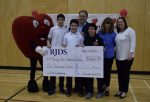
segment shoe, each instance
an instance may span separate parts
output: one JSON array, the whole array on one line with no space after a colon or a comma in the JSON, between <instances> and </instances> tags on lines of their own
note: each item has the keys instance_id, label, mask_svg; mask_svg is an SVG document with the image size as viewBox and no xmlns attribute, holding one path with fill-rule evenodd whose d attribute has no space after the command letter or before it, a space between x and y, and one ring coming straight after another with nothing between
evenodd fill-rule
<instances>
[{"instance_id":1,"label":"shoe","mask_svg":"<svg viewBox=\"0 0 150 102\"><path fill-rule=\"evenodd\" d=\"M105 88L103 92L105 96L109 96L110 95L109 91L109 87L104 86L106 87Z\"/></svg>"},{"instance_id":2,"label":"shoe","mask_svg":"<svg viewBox=\"0 0 150 102\"><path fill-rule=\"evenodd\" d=\"M120 96L122 92L120 91L119 91L113 96L117 97L121 97Z\"/></svg>"},{"instance_id":3,"label":"shoe","mask_svg":"<svg viewBox=\"0 0 150 102\"><path fill-rule=\"evenodd\" d=\"M84 92L82 91L80 91L79 94L80 97L83 97L84 96Z\"/></svg>"},{"instance_id":4,"label":"shoe","mask_svg":"<svg viewBox=\"0 0 150 102\"><path fill-rule=\"evenodd\" d=\"M27 85L28 92L35 93L33 92L38 92L39 90L36 80L29 80L28 83L28 87Z\"/></svg>"},{"instance_id":5,"label":"shoe","mask_svg":"<svg viewBox=\"0 0 150 102\"><path fill-rule=\"evenodd\" d=\"M85 99L91 99L93 95L91 94L93 93L87 93L85 97Z\"/></svg>"},{"instance_id":6,"label":"shoe","mask_svg":"<svg viewBox=\"0 0 150 102\"><path fill-rule=\"evenodd\" d=\"M105 95L102 93L98 93L96 96L96 98L100 98Z\"/></svg>"},{"instance_id":7,"label":"shoe","mask_svg":"<svg viewBox=\"0 0 150 102\"><path fill-rule=\"evenodd\" d=\"M61 89L60 87L59 92L64 94L65 93L67 92L62 88Z\"/></svg>"},{"instance_id":8,"label":"shoe","mask_svg":"<svg viewBox=\"0 0 150 102\"><path fill-rule=\"evenodd\" d=\"M66 94L67 97L70 97L72 93L70 92L72 91L67 91Z\"/></svg>"},{"instance_id":9,"label":"shoe","mask_svg":"<svg viewBox=\"0 0 150 102\"><path fill-rule=\"evenodd\" d=\"M48 95L54 95L55 94L55 90L50 90L49 92L48 90Z\"/></svg>"},{"instance_id":10,"label":"shoe","mask_svg":"<svg viewBox=\"0 0 150 102\"><path fill-rule=\"evenodd\" d=\"M122 92L120 96L121 99L125 98L127 93L126 92Z\"/></svg>"},{"instance_id":11,"label":"shoe","mask_svg":"<svg viewBox=\"0 0 150 102\"><path fill-rule=\"evenodd\" d=\"M105 96L109 96L110 95L109 90L107 91L105 91Z\"/></svg>"}]
</instances>

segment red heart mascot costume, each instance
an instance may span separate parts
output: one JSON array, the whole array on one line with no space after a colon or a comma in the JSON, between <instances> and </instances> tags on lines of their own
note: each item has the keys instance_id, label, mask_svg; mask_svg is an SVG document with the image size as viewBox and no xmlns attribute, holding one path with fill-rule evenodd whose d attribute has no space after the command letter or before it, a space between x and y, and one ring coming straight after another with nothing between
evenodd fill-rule
<instances>
[{"instance_id":1,"label":"red heart mascot costume","mask_svg":"<svg viewBox=\"0 0 150 102\"><path fill-rule=\"evenodd\" d=\"M17 45L21 51L24 55L25 56L30 59L30 68L31 70L30 75L30 79L28 83L28 91L31 92L38 92L38 86L35 79L35 74L37 61L39 61L43 69L42 54L43 56L46 52L44 48L43 50L43 46L46 46L47 37L50 29L53 25L53 22L49 15L43 14L39 14L36 12L32 12L32 15L34 16L21 16L15 19L12 25L12 30L13 36ZM49 84L48 77L44 76L42 85L43 91L48 91L48 86Z\"/></svg>"}]
</instances>

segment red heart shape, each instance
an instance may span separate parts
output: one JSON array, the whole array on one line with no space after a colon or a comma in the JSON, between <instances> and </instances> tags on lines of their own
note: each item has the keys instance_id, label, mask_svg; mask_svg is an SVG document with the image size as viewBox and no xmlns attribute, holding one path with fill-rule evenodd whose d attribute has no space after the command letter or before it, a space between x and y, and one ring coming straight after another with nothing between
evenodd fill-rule
<instances>
[{"instance_id":1,"label":"red heart shape","mask_svg":"<svg viewBox=\"0 0 150 102\"><path fill-rule=\"evenodd\" d=\"M40 58L43 57L39 54L35 52L35 48L38 46L46 46L47 37L50 29L53 25L53 21L52 21L51 17L45 14L39 14L33 17L34 16L21 16L15 19L12 25L12 33L16 43L19 48L26 57L31 58Z\"/></svg>"}]
</instances>

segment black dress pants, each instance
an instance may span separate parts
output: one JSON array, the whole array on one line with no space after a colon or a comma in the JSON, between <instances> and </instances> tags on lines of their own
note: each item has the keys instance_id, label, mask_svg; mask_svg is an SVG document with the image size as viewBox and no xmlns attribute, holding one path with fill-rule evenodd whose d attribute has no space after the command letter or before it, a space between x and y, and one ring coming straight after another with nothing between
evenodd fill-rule
<instances>
[{"instance_id":1,"label":"black dress pants","mask_svg":"<svg viewBox=\"0 0 150 102\"><path fill-rule=\"evenodd\" d=\"M130 77L130 70L134 59L133 59L129 61L125 60L116 60L117 69L118 75L119 90L119 91L124 92L128 92L129 83Z\"/></svg>"},{"instance_id":2,"label":"black dress pants","mask_svg":"<svg viewBox=\"0 0 150 102\"><path fill-rule=\"evenodd\" d=\"M72 91L72 77L66 77L66 84L67 92L71 93Z\"/></svg>"},{"instance_id":3,"label":"black dress pants","mask_svg":"<svg viewBox=\"0 0 150 102\"><path fill-rule=\"evenodd\" d=\"M56 77L55 76L51 76L50 79L50 90L55 90L56 88ZM64 77L59 77L59 87L60 89L64 89Z\"/></svg>"},{"instance_id":4,"label":"black dress pants","mask_svg":"<svg viewBox=\"0 0 150 102\"><path fill-rule=\"evenodd\" d=\"M104 61L104 75L103 84L106 85L107 88L110 84L111 74L111 73L113 61L114 57L110 58L105 58Z\"/></svg>"}]
</instances>

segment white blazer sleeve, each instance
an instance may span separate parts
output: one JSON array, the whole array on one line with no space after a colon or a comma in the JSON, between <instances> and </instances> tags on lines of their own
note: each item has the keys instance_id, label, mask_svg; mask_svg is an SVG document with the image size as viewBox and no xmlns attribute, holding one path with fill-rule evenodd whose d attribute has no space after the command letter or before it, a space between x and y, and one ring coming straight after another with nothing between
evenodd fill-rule
<instances>
[{"instance_id":1,"label":"white blazer sleeve","mask_svg":"<svg viewBox=\"0 0 150 102\"><path fill-rule=\"evenodd\" d=\"M136 42L136 35L134 30L132 28L129 34L130 44L130 52L135 52Z\"/></svg>"}]
</instances>

